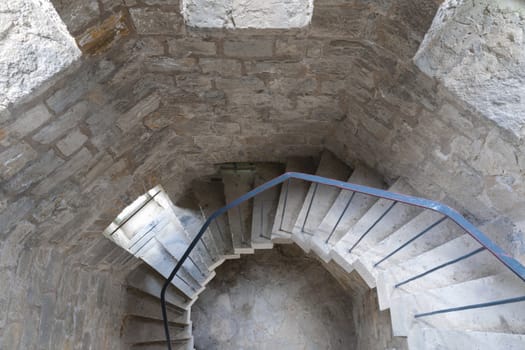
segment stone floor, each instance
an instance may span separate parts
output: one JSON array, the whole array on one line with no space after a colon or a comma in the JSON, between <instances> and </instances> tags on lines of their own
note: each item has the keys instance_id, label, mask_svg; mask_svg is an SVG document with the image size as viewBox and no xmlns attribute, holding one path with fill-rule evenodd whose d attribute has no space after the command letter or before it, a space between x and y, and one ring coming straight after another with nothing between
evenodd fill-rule
<instances>
[{"instance_id":1,"label":"stone floor","mask_svg":"<svg viewBox=\"0 0 525 350\"><path fill-rule=\"evenodd\" d=\"M298 349L354 349L356 343L350 298L331 275L316 261L304 255L300 249L295 246L282 245L268 251L260 251L253 255L244 256L239 260L229 260L216 270L217 275L200 297L192 309L195 343L196 350L226 349L230 350L251 349L293 350Z\"/></svg>"}]
</instances>

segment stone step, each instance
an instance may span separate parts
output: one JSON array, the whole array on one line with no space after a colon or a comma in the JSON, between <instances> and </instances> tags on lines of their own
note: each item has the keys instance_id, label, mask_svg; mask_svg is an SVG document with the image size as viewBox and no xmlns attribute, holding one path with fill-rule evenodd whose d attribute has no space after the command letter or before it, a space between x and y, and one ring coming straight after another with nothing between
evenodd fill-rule
<instances>
[{"instance_id":1,"label":"stone step","mask_svg":"<svg viewBox=\"0 0 525 350\"><path fill-rule=\"evenodd\" d=\"M292 231L292 240L306 252L310 252L310 240L335 201L340 192L340 188L319 184L311 183L307 194ZM344 181L348 180L352 171L347 165L330 152L324 151L321 156L320 162L316 171L316 175L332 179Z\"/></svg>"},{"instance_id":2,"label":"stone step","mask_svg":"<svg viewBox=\"0 0 525 350\"><path fill-rule=\"evenodd\" d=\"M190 241L183 227L176 221L172 220L162 225L157 226L155 238L173 257L177 262L182 257L188 248ZM209 271L207 265L202 266L203 262L195 259L196 254L190 254L183 264L183 267L202 288L215 276L215 272ZM197 246L193 249L199 249Z\"/></svg>"},{"instance_id":3,"label":"stone step","mask_svg":"<svg viewBox=\"0 0 525 350\"><path fill-rule=\"evenodd\" d=\"M510 272L491 276L445 287L426 290L421 292L392 299L390 309L394 336L407 336L411 327L417 324L443 329L512 333L525 333L525 302L521 302L453 312L422 317L416 319L413 315L445 309L498 301L506 299L525 296L525 283Z\"/></svg>"},{"instance_id":4,"label":"stone step","mask_svg":"<svg viewBox=\"0 0 525 350\"><path fill-rule=\"evenodd\" d=\"M160 300L161 291L165 281L165 279L149 266L143 264L134 270L127 276L126 281L129 286ZM166 292L166 302L181 310L188 310L194 301L183 293L177 288L174 286L170 286Z\"/></svg>"},{"instance_id":5,"label":"stone step","mask_svg":"<svg viewBox=\"0 0 525 350\"><path fill-rule=\"evenodd\" d=\"M251 241L253 249L269 249L273 248L273 244L271 240L271 232L279 199L280 190L280 186L276 186L256 196L253 201L253 208L251 230ZM256 166L256 172L254 182L254 187L259 186L283 174L283 168L282 164L274 163L258 163Z\"/></svg>"},{"instance_id":6,"label":"stone step","mask_svg":"<svg viewBox=\"0 0 525 350\"><path fill-rule=\"evenodd\" d=\"M378 199L370 208L356 223L347 233L333 248L330 253L331 257L342 267L348 272L351 272L354 268L353 264L361 254L378 242L384 239L415 217L422 210L418 207L410 206L384 199ZM393 192L410 195L414 195L416 192L407 182L402 179L398 179L388 190Z\"/></svg>"},{"instance_id":7,"label":"stone step","mask_svg":"<svg viewBox=\"0 0 525 350\"><path fill-rule=\"evenodd\" d=\"M439 213L429 210L425 210L399 229L360 255L359 259L355 260L354 267L371 288L376 287L376 280L379 272L427 251L459 236L465 231L459 226ZM411 242L403 248L400 247L407 242ZM377 262L380 265L374 266ZM400 248L402 249L396 252Z\"/></svg>"},{"instance_id":8,"label":"stone step","mask_svg":"<svg viewBox=\"0 0 525 350\"><path fill-rule=\"evenodd\" d=\"M166 340L165 333L162 321L136 317L129 317L124 321L123 332L123 339L126 344L145 344L155 342L161 342ZM170 336L172 340L188 340L192 337L191 332L191 325L185 325L174 323L169 323Z\"/></svg>"},{"instance_id":9,"label":"stone step","mask_svg":"<svg viewBox=\"0 0 525 350\"><path fill-rule=\"evenodd\" d=\"M354 193L350 191L341 191L311 239L311 247L323 261L328 262L331 260L330 251L333 247L377 200L377 198L358 193ZM364 165L361 164L356 166L349 180L350 183L383 189L386 187L381 175Z\"/></svg>"},{"instance_id":10,"label":"stone step","mask_svg":"<svg viewBox=\"0 0 525 350\"><path fill-rule=\"evenodd\" d=\"M128 287L126 295L126 305L125 309L126 315L158 320L162 320L162 314L160 306L160 291L158 296L153 296L147 293L141 291L133 287ZM190 315L190 311L186 310L167 304L167 311L168 321L180 324L191 324Z\"/></svg>"},{"instance_id":11,"label":"stone step","mask_svg":"<svg viewBox=\"0 0 525 350\"><path fill-rule=\"evenodd\" d=\"M216 180L206 181L197 181L192 184L193 192L199 204L199 206L203 214L206 218L212 215L217 210L226 205L224 194L224 186L221 180L217 179ZM221 215L212 222L209 228L210 233L206 233L205 236L213 238L216 245L221 254L223 260L217 263L215 267L221 264L226 259L236 259L241 257L239 255L234 253L233 245L227 215Z\"/></svg>"},{"instance_id":12,"label":"stone step","mask_svg":"<svg viewBox=\"0 0 525 350\"><path fill-rule=\"evenodd\" d=\"M408 344L409 350L480 350L484 349L497 350L520 350L525 348L525 335L521 334L516 334L489 332L478 332L465 330L460 331L421 327L413 327L410 331L408 338Z\"/></svg>"},{"instance_id":13,"label":"stone step","mask_svg":"<svg viewBox=\"0 0 525 350\"><path fill-rule=\"evenodd\" d=\"M435 248L381 272L378 276L377 286L379 305L381 310L389 309L391 298L417 292L422 290L442 287L492 275L505 271L505 267L500 263L487 251L482 251L458 262L444 267L396 288L395 285L408 279L417 276L443 264L447 263L473 252L480 248L480 244L467 234L464 234Z\"/></svg>"},{"instance_id":14,"label":"stone step","mask_svg":"<svg viewBox=\"0 0 525 350\"><path fill-rule=\"evenodd\" d=\"M235 254L250 254L254 252L251 242L251 217L253 209L253 200L249 200L228 211L227 215ZM229 203L253 189L254 178L255 172L253 167L244 167L238 168L236 164L231 167L225 168L221 168L221 175L223 180L225 197L227 203Z\"/></svg>"},{"instance_id":15,"label":"stone step","mask_svg":"<svg viewBox=\"0 0 525 350\"><path fill-rule=\"evenodd\" d=\"M159 342L152 342L132 345L131 348L133 350L167 350L167 341L161 341ZM190 339L180 340L171 342L172 350L194 350L194 341L192 336Z\"/></svg>"},{"instance_id":16,"label":"stone step","mask_svg":"<svg viewBox=\"0 0 525 350\"><path fill-rule=\"evenodd\" d=\"M278 206L276 212L271 236L274 243L293 243L291 237L293 228L308 192L309 186L308 182L295 179L290 179L281 186ZM285 172L296 172L310 174L315 173L315 164L312 158L308 158L292 157L287 160Z\"/></svg>"},{"instance_id":17,"label":"stone step","mask_svg":"<svg viewBox=\"0 0 525 350\"><path fill-rule=\"evenodd\" d=\"M137 256L144 261L166 279L169 276L176 265L177 261L164 247L162 244L155 239L151 239L138 253ZM183 266L172 281L172 284L188 297L193 300L196 296L203 291L204 287L199 284Z\"/></svg>"}]
</instances>

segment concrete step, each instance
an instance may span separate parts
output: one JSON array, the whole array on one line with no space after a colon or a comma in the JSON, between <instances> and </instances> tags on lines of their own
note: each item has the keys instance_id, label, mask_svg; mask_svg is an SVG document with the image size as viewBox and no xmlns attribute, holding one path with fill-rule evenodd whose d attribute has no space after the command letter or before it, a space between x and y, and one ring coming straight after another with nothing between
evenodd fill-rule
<instances>
[{"instance_id":1,"label":"concrete step","mask_svg":"<svg viewBox=\"0 0 525 350\"><path fill-rule=\"evenodd\" d=\"M280 186L276 186L256 196L253 201L253 208L251 230L251 241L253 249L269 249L273 248L273 244L271 240L271 232L278 204L280 191ZM259 186L283 174L283 165L278 163L257 163L256 168L256 172L254 182L254 187Z\"/></svg>"},{"instance_id":2,"label":"concrete step","mask_svg":"<svg viewBox=\"0 0 525 350\"><path fill-rule=\"evenodd\" d=\"M521 334L515 334L487 332L444 330L434 328L414 327L410 331L408 338L408 344L409 350L483 350L487 349L494 350L520 350L525 349L525 335Z\"/></svg>"},{"instance_id":3,"label":"concrete step","mask_svg":"<svg viewBox=\"0 0 525 350\"><path fill-rule=\"evenodd\" d=\"M308 182L295 179L291 179L282 185L271 236L274 243L292 243L291 235L293 228L308 192L309 186ZM285 172L297 172L311 174L315 173L315 164L312 158L308 158L292 157L287 160Z\"/></svg>"},{"instance_id":4,"label":"concrete step","mask_svg":"<svg viewBox=\"0 0 525 350\"><path fill-rule=\"evenodd\" d=\"M226 205L224 194L224 186L221 179L213 179L210 181L197 181L192 184L193 192L197 200L204 217L208 218L210 216L217 210ZM210 233L205 234L206 237L210 237L214 239L215 245L218 249L223 260L217 263L215 267L221 264L226 259L235 259L240 258L240 255L234 253L233 245L227 215L222 215L213 221L209 228Z\"/></svg>"},{"instance_id":5,"label":"concrete step","mask_svg":"<svg viewBox=\"0 0 525 350\"><path fill-rule=\"evenodd\" d=\"M443 287L450 285L497 274L505 271L505 267L500 263L487 251L483 251L453 264L446 266L417 279L396 288L395 285L408 279L417 276L443 264L447 263L473 252L480 248L480 244L466 233L433 249L405 261L382 272L378 275L377 286L379 305L381 310L389 309L391 298L418 292L422 290Z\"/></svg>"},{"instance_id":6,"label":"concrete step","mask_svg":"<svg viewBox=\"0 0 525 350\"><path fill-rule=\"evenodd\" d=\"M328 262L331 260L330 251L333 247L377 200L377 198L349 191L341 191L328 212L317 229L314 236L311 239L311 247L323 261ZM356 166L348 182L371 187L383 189L386 187L381 175L362 164Z\"/></svg>"},{"instance_id":7,"label":"concrete step","mask_svg":"<svg viewBox=\"0 0 525 350\"><path fill-rule=\"evenodd\" d=\"M417 314L476 304L493 302L511 298L521 297L525 296L525 283L510 272L500 274L469 281L441 288L431 289L398 298L393 298L391 302L391 316L394 336L407 336L411 327L415 325L423 325L441 329L512 333L525 333L525 302L521 302L495 306L445 313L418 318L413 317Z\"/></svg>"},{"instance_id":8,"label":"concrete step","mask_svg":"<svg viewBox=\"0 0 525 350\"><path fill-rule=\"evenodd\" d=\"M154 269L165 278L169 276L176 265L177 261L164 247L162 244L155 239L151 239L136 256L141 259ZM184 266L183 266L172 281L172 284L188 297L192 299L196 298L204 289L186 270Z\"/></svg>"},{"instance_id":9,"label":"concrete step","mask_svg":"<svg viewBox=\"0 0 525 350\"><path fill-rule=\"evenodd\" d=\"M125 311L126 315L158 320L162 320L162 314L160 306L160 291L158 296L153 296L147 293L141 291L133 287L128 287L126 295L126 304ZM186 310L167 304L167 309L168 321L171 322L181 324L191 324L190 315L190 311Z\"/></svg>"},{"instance_id":10,"label":"concrete step","mask_svg":"<svg viewBox=\"0 0 525 350\"><path fill-rule=\"evenodd\" d=\"M135 269L127 276L126 281L129 286L149 295L160 299L161 290L165 281L164 277L163 277L150 267L144 264ZM188 310L194 301L183 293L173 285L166 290L166 302L181 310Z\"/></svg>"},{"instance_id":11,"label":"concrete step","mask_svg":"<svg viewBox=\"0 0 525 350\"><path fill-rule=\"evenodd\" d=\"M161 226L157 226L156 230L155 239L173 256L175 261L179 261L186 251L190 243L190 240L182 226L176 221L172 220ZM197 256L193 250L182 266L202 288L215 276L215 272L209 270L207 265L202 266L204 262L194 258ZM196 246L194 250L199 248Z\"/></svg>"},{"instance_id":12,"label":"concrete step","mask_svg":"<svg viewBox=\"0 0 525 350\"><path fill-rule=\"evenodd\" d=\"M408 222L422 211L420 208L397 203L384 199L379 199L356 223L348 232L334 247L330 253L331 257L342 267L348 272L351 272L354 268L353 264L361 254L369 249L378 242L384 239ZM409 195L416 195L415 191L407 182L402 179L398 179L393 185L389 187L389 191Z\"/></svg>"},{"instance_id":13,"label":"concrete step","mask_svg":"<svg viewBox=\"0 0 525 350\"><path fill-rule=\"evenodd\" d=\"M254 252L251 242L251 228L253 205L253 200L249 200L228 211L227 215L235 254L250 254ZM229 203L253 189L255 171L255 167L245 167L235 164L230 167L221 167L221 175L223 180L225 197L227 203Z\"/></svg>"},{"instance_id":14,"label":"concrete step","mask_svg":"<svg viewBox=\"0 0 525 350\"><path fill-rule=\"evenodd\" d=\"M310 240L335 201L341 190L335 187L311 183L307 194L292 231L292 240L306 252L310 252ZM317 175L332 179L345 181L350 177L352 170L343 162L330 152L324 151L321 156L321 159L316 172Z\"/></svg>"},{"instance_id":15,"label":"concrete step","mask_svg":"<svg viewBox=\"0 0 525 350\"><path fill-rule=\"evenodd\" d=\"M161 342L166 340L165 333L162 321L135 317L129 317L124 321L123 332L123 339L126 344L146 344L154 342ZM170 334L171 340L180 340L178 341L188 340L192 337L191 332L191 325L183 325L175 323L169 323Z\"/></svg>"},{"instance_id":16,"label":"concrete step","mask_svg":"<svg viewBox=\"0 0 525 350\"><path fill-rule=\"evenodd\" d=\"M371 288L376 287L376 279L379 272L413 257L425 252L461 235L465 231L452 221L447 219L441 214L426 209L399 229L378 243L362 254L354 263L355 268ZM408 242L411 242L403 248L400 247ZM375 266L376 262L380 264Z\"/></svg>"}]
</instances>

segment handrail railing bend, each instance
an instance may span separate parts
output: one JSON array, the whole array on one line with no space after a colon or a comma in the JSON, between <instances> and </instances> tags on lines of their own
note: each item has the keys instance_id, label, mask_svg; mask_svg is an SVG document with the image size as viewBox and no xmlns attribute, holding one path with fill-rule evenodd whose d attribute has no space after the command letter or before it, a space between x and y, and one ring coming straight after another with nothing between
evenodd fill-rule
<instances>
[{"instance_id":1,"label":"handrail railing bend","mask_svg":"<svg viewBox=\"0 0 525 350\"><path fill-rule=\"evenodd\" d=\"M525 282L525 267L519 262L507 253L482 232L455 210L439 202L391 192L383 190L332 179L325 178L320 176L294 172L287 172L257 187L217 210L208 217L198 233L194 238L168 277L162 288L160 298L165 331L168 344L168 349L171 350L171 343L168 322L165 296L168 287L175 276L210 225L215 219L233 208L267 190L291 179L296 179L329 186L364 194L430 210L440 213L454 222L464 230L517 276Z\"/></svg>"}]
</instances>

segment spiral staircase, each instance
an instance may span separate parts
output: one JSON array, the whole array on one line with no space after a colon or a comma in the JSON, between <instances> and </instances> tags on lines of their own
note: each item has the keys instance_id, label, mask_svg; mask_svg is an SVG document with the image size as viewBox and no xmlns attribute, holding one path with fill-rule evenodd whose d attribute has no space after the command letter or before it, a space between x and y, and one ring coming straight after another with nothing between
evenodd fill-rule
<instances>
[{"instance_id":1,"label":"spiral staircase","mask_svg":"<svg viewBox=\"0 0 525 350\"><path fill-rule=\"evenodd\" d=\"M324 151L317 166L311 158L292 158L284 165L275 163L223 164L216 176L194 181L191 193L174 205L160 186L156 187L129 206L104 232L107 237L145 263L128 276L128 303L122 334L131 349L168 349L160 304L160 296L166 279L172 279L165 291L167 325L172 349L194 349L190 308L215 274L214 270L226 260L239 258L241 254L251 254L257 249L271 249L274 244L295 243L305 251L326 262L334 261L348 273L356 271L370 288L376 288L380 310L390 309L393 336L406 337L410 350L467 349L525 349L525 287L523 266L503 252L484 235L450 208L417 198L418 194L403 178L388 185L379 174L363 165L357 165L352 169L329 152ZM316 174L309 178L313 182L291 177L281 184L268 182L284 173ZM264 183L266 191L251 191ZM322 184L315 180L331 179ZM224 215L216 214L223 207ZM226 202L233 204L225 209Z\"/></svg>"}]
</instances>

